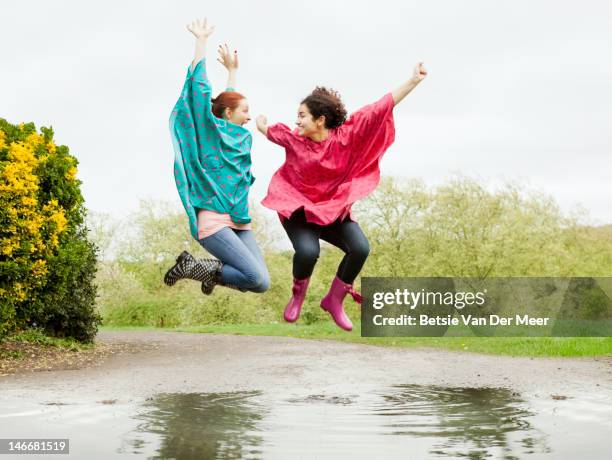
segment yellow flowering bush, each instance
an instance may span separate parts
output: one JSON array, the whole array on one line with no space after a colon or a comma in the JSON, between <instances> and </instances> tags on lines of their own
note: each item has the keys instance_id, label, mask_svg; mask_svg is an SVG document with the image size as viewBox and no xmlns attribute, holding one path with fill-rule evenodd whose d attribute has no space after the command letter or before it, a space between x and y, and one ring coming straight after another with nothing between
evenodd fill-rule
<instances>
[{"instance_id":1,"label":"yellow flowering bush","mask_svg":"<svg viewBox=\"0 0 612 460\"><path fill-rule=\"evenodd\" d=\"M0 336L13 329L36 325L55 335L69 335L86 341L93 338L99 319L94 311L95 287L92 282L95 271L95 247L86 239L87 231L83 223L85 210L76 168L77 160L69 154L68 146L55 146L52 128L42 127L40 134L32 123L13 125L0 118Z\"/></svg>"}]
</instances>

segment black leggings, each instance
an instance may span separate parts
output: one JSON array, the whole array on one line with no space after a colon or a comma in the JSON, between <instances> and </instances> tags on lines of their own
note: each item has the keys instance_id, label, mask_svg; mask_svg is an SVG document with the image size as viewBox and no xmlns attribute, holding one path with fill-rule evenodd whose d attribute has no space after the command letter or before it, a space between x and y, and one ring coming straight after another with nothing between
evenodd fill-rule
<instances>
[{"instance_id":1,"label":"black leggings","mask_svg":"<svg viewBox=\"0 0 612 460\"><path fill-rule=\"evenodd\" d=\"M338 219L334 223L324 226L305 221L304 208L294 211L289 219L282 218L282 224L290 239L295 251L293 258L293 276L297 279L303 279L311 276L320 253L319 238L341 249L345 254L337 270L337 276L345 283L352 284L361 270L366 260L370 250L368 241L358 224L347 217L343 220Z\"/></svg>"}]
</instances>

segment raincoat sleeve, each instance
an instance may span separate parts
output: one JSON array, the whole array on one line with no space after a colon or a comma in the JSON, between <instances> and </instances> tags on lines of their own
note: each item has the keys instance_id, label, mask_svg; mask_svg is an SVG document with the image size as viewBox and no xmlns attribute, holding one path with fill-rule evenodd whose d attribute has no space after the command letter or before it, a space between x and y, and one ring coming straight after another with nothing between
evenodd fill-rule
<instances>
[{"instance_id":1,"label":"raincoat sleeve","mask_svg":"<svg viewBox=\"0 0 612 460\"><path fill-rule=\"evenodd\" d=\"M189 218L191 235L197 239L197 217L193 199L204 201L211 198L214 192L213 185L208 177L202 173L203 166L201 152L202 140L212 136L214 131L219 129L217 118L213 114L211 100L212 89L206 73L206 62L205 58L199 61L193 69L189 66L184 84L179 98L174 107L169 120L169 125L175 157L174 166L174 174L177 187L181 200Z\"/></svg>"},{"instance_id":2,"label":"raincoat sleeve","mask_svg":"<svg viewBox=\"0 0 612 460\"><path fill-rule=\"evenodd\" d=\"M393 111L394 103L391 93L387 93L377 101L367 105L354 112L344 124L340 128L349 139L352 147L360 148L369 143L370 140L388 137L394 137L394 126Z\"/></svg>"},{"instance_id":3,"label":"raincoat sleeve","mask_svg":"<svg viewBox=\"0 0 612 460\"><path fill-rule=\"evenodd\" d=\"M206 67L206 58L203 58L197 63L192 72L190 67L187 81L188 91L188 96L191 98L193 114L196 120L196 128L199 135L204 135L204 131L217 128L217 123L216 118L212 112L212 87L208 78Z\"/></svg>"},{"instance_id":4,"label":"raincoat sleeve","mask_svg":"<svg viewBox=\"0 0 612 460\"><path fill-rule=\"evenodd\" d=\"M269 126L267 130L267 137L270 141L283 147L289 146L294 136L289 127L282 123L276 123L276 124Z\"/></svg>"}]
</instances>

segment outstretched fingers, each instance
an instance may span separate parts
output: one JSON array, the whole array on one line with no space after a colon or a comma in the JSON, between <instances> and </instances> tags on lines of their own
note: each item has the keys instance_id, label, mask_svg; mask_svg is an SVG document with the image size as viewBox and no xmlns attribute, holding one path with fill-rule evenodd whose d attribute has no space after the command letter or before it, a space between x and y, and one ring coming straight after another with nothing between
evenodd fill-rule
<instances>
[{"instance_id":1,"label":"outstretched fingers","mask_svg":"<svg viewBox=\"0 0 612 460\"><path fill-rule=\"evenodd\" d=\"M217 49L219 56L216 60L223 65L228 69L238 69L238 54L236 49L232 54L230 51L230 47L225 43L219 45Z\"/></svg>"},{"instance_id":2,"label":"outstretched fingers","mask_svg":"<svg viewBox=\"0 0 612 460\"><path fill-rule=\"evenodd\" d=\"M215 26L209 25L207 18L202 19L197 19L193 21L187 25L187 30L195 36L199 38L202 37L207 37L211 35L215 29Z\"/></svg>"}]
</instances>

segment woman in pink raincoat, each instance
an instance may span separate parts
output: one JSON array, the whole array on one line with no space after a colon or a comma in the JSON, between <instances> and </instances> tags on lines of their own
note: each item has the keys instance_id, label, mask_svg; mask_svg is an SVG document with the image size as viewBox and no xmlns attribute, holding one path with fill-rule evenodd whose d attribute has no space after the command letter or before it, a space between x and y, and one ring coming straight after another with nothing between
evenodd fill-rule
<instances>
[{"instance_id":1,"label":"woman in pink raincoat","mask_svg":"<svg viewBox=\"0 0 612 460\"><path fill-rule=\"evenodd\" d=\"M350 332L353 325L343 309L343 299L348 292L361 304L361 296L353 289L353 283L362 268L369 253L368 241L352 214L351 207L353 203L371 193L380 181L379 160L394 140L395 130L392 109L424 79L427 73L421 62L415 68L412 78L377 101L362 108L346 119L347 113L338 93L319 86L300 103L296 122L297 128L293 130L281 123L268 126L266 116L260 115L256 120L258 129L271 141L285 148L286 160L274 175L262 204L278 212L280 220L294 247L292 297L285 308L284 319L291 323L298 319L312 272L319 256L319 239L324 240L338 247L345 253L328 293L321 301L321 307L330 313L338 326Z\"/></svg>"}]
</instances>

